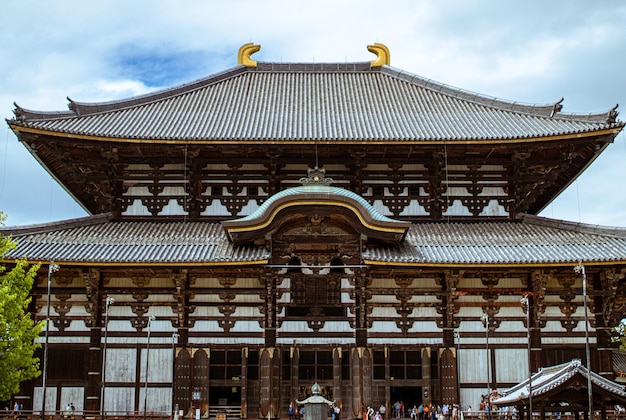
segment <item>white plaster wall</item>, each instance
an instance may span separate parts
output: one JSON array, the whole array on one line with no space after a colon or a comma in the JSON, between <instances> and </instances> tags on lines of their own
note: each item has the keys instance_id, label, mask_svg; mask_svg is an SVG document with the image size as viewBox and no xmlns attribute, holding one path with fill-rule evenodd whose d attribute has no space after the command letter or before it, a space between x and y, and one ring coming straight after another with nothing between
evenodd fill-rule
<instances>
[{"instance_id":1,"label":"white plaster wall","mask_svg":"<svg viewBox=\"0 0 626 420\"><path fill-rule=\"evenodd\" d=\"M148 382L172 382L173 367L172 363L173 353L171 348L149 348ZM141 358L142 362L140 368L140 380L142 383L146 381L145 372L146 374L146 356L148 352L148 348L141 348Z\"/></svg>"},{"instance_id":2,"label":"white plaster wall","mask_svg":"<svg viewBox=\"0 0 626 420\"><path fill-rule=\"evenodd\" d=\"M65 409L69 403L73 403L75 410L75 414L80 413L84 409L83 405L84 397L84 387L63 387L61 390L60 404L61 410L65 410Z\"/></svg>"},{"instance_id":3,"label":"white plaster wall","mask_svg":"<svg viewBox=\"0 0 626 420\"><path fill-rule=\"evenodd\" d=\"M57 388L48 386L46 388L46 406L45 408L46 412L51 412L55 410L56 406ZM33 404L33 410L38 413L41 413L42 404L43 396L42 387L34 387Z\"/></svg>"},{"instance_id":4,"label":"white plaster wall","mask_svg":"<svg viewBox=\"0 0 626 420\"><path fill-rule=\"evenodd\" d=\"M460 379L461 383L485 383L485 388L486 390L487 378L487 358L486 349L462 349L459 355L459 364L461 375Z\"/></svg>"},{"instance_id":5,"label":"white plaster wall","mask_svg":"<svg viewBox=\"0 0 626 420\"><path fill-rule=\"evenodd\" d=\"M106 370L105 374L106 382L134 382L136 377L135 370L137 358L136 350L132 348L128 349L112 348L108 347L106 354Z\"/></svg>"},{"instance_id":6,"label":"white plaster wall","mask_svg":"<svg viewBox=\"0 0 626 420\"><path fill-rule=\"evenodd\" d=\"M132 412L134 412L135 400L135 391L134 387L114 387L116 388L107 387L105 392L104 407L104 411L110 412L114 412L121 415Z\"/></svg>"},{"instance_id":7,"label":"white plaster wall","mask_svg":"<svg viewBox=\"0 0 626 420\"><path fill-rule=\"evenodd\" d=\"M479 409L482 395L485 395L487 391L486 388L460 388L460 403L465 416L467 416L467 410L477 411ZM469 417L464 417L467 419Z\"/></svg>"},{"instance_id":8,"label":"white plaster wall","mask_svg":"<svg viewBox=\"0 0 626 420\"><path fill-rule=\"evenodd\" d=\"M512 382L516 383L521 381L528 377L528 354L527 349L495 349L495 358L497 382Z\"/></svg>"}]
</instances>

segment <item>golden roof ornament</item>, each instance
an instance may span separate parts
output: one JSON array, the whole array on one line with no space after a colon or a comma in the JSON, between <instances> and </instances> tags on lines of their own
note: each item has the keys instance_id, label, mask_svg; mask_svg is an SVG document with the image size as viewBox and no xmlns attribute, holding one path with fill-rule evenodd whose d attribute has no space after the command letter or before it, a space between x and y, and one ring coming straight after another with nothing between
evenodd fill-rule
<instances>
[{"instance_id":1,"label":"golden roof ornament","mask_svg":"<svg viewBox=\"0 0 626 420\"><path fill-rule=\"evenodd\" d=\"M257 52L261 49L261 45L256 45L253 43L248 43L241 46L238 52L238 65L243 65L249 67L257 67L257 61L251 59L251 55Z\"/></svg>"},{"instance_id":2,"label":"golden roof ornament","mask_svg":"<svg viewBox=\"0 0 626 420\"><path fill-rule=\"evenodd\" d=\"M377 58L371 62L371 67L380 67L384 65L390 65L390 52L388 48L383 44L379 43L375 43L372 45L368 45L367 50L377 55Z\"/></svg>"}]
</instances>

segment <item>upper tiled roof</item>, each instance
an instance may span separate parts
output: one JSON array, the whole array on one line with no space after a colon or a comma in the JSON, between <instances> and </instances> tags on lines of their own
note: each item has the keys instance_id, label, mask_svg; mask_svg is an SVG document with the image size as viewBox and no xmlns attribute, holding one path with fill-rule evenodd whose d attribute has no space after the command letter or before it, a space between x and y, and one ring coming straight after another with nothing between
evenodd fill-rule
<instances>
[{"instance_id":1,"label":"upper tiled roof","mask_svg":"<svg viewBox=\"0 0 626 420\"><path fill-rule=\"evenodd\" d=\"M561 102L542 106L525 105L496 99L453 88L388 66L372 68L369 62L361 63L341 63L293 64L259 63L257 67L240 66L186 85L125 100L92 104L70 101L70 112L44 112L32 111L16 106L16 118L9 122L15 130L38 130L88 137L160 141L269 141L355 141L360 142L395 141L491 141L525 139L585 133L624 126L622 122L615 122L616 110L596 115L567 115L560 112Z\"/></svg>"},{"instance_id":2,"label":"upper tiled roof","mask_svg":"<svg viewBox=\"0 0 626 420\"><path fill-rule=\"evenodd\" d=\"M506 265L563 264L617 262L626 263L626 229L608 229L527 216L521 220L502 222L468 223L452 223L434 222L413 224L400 247L371 248L364 252L363 257L366 263L424 265ZM17 249L5 255L8 260L24 257L31 261L44 261L111 264L184 264L193 265L243 263L262 263L271 256L264 247L234 246L228 239L221 224L208 222L113 221L104 216L94 216L65 222L28 227L0 229L0 234L11 234L18 243Z\"/></svg>"}]
</instances>

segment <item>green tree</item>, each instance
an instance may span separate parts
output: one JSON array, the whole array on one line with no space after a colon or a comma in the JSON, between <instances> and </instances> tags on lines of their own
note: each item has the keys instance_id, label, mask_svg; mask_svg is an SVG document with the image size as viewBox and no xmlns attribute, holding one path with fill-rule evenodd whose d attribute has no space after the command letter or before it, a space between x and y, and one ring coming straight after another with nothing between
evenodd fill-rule
<instances>
[{"instance_id":1,"label":"green tree","mask_svg":"<svg viewBox=\"0 0 626 420\"><path fill-rule=\"evenodd\" d=\"M37 323L32 319L28 309L31 299L29 295L40 264L29 265L26 260L20 260L10 265L14 268L8 269L5 263L0 264L0 401L9 399L19 391L20 382L39 376L39 359L33 356L35 352L41 345L34 341L40 334L45 324L44 321ZM4 257L8 251L16 248L16 243L9 237L5 237L0 234L0 261L4 261ZM0 225L4 225L5 216L0 212Z\"/></svg>"}]
</instances>

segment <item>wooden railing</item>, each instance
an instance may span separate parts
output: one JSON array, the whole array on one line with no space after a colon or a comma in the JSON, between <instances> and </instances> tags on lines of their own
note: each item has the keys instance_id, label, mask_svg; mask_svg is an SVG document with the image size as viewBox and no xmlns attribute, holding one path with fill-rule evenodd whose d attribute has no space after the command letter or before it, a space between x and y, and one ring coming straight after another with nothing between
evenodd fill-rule
<instances>
[{"instance_id":1,"label":"wooden railing","mask_svg":"<svg viewBox=\"0 0 626 420\"><path fill-rule=\"evenodd\" d=\"M28 411L30 410L22 410L18 413L8 412L0 412L0 420L172 420L173 416L171 412L126 412L107 411L103 415L99 412L78 411L69 416L65 411L46 411L45 417L42 417L40 410ZM203 413L200 419L229 420L237 420L241 418L241 410L240 406L210 406L208 413ZM189 420L188 416L181 416L179 420Z\"/></svg>"}]
</instances>

